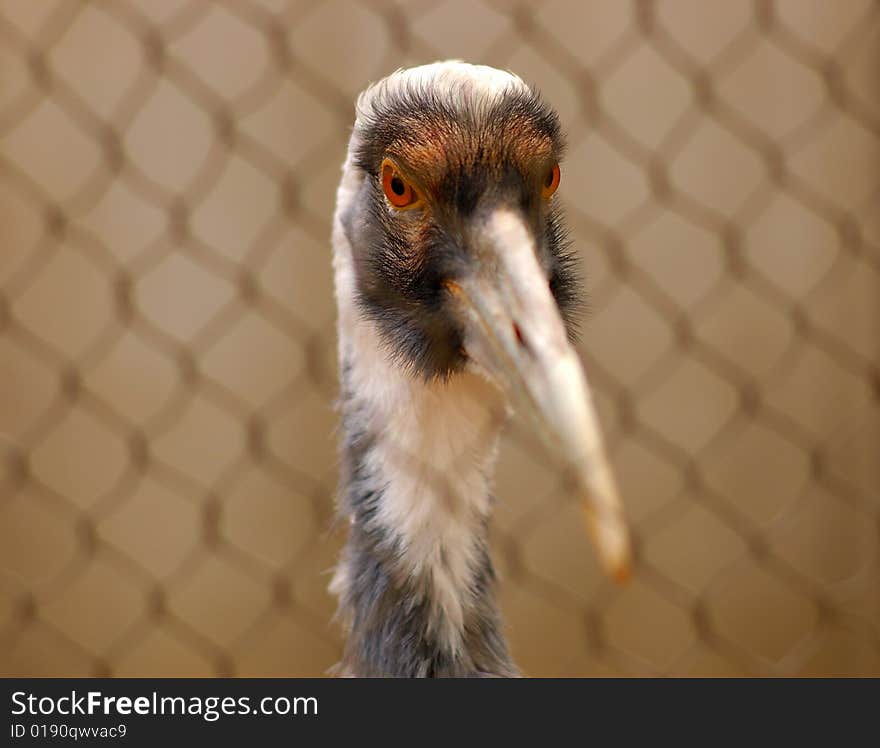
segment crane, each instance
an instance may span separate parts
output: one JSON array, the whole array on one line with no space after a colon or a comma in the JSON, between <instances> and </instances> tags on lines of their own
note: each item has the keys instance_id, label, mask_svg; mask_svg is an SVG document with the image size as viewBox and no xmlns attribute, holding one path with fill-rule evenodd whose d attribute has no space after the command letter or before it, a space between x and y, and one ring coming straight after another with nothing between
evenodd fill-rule
<instances>
[{"instance_id":1,"label":"crane","mask_svg":"<svg viewBox=\"0 0 880 748\"><path fill-rule=\"evenodd\" d=\"M617 580L627 576L631 547L616 487L604 451L586 377L570 340L580 291L557 200L563 139L557 114L515 74L485 66L445 61L397 71L361 92L339 187L332 235L338 334L341 425L339 511L348 523L348 537L330 586L337 597L348 636L338 673L353 677L470 677L518 675L503 634L488 543L493 467L501 428L510 409L521 411L582 493L586 523L602 567Z\"/></svg>"}]
</instances>

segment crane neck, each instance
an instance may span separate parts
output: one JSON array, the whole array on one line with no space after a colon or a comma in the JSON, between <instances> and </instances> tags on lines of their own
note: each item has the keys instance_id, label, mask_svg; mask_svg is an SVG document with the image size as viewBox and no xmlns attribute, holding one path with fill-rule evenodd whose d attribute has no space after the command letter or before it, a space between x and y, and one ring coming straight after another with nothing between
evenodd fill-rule
<instances>
[{"instance_id":1,"label":"crane neck","mask_svg":"<svg viewBox=\"0 0 880 748\"><path fill-rule=\"evenodd\" d=\"M495 576L488 549L488 526L492 507L491 481L505 406L496 389L474 374L459 375L444 383L417 380L390 361L369 323L359 319L353 329L340 330L342 437L341 511L350 522L349 538L332 583L350 633L341 670L353 676L511 675L515 673L500 628L500 617L494 598Z\"/></svg>"}]
</instances>

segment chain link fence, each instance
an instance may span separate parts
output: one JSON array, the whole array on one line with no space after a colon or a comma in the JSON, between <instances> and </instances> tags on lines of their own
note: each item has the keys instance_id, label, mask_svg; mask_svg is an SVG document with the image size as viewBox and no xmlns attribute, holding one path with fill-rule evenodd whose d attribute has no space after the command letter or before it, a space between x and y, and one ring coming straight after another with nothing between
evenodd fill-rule
<instances>
[{"instance_id":1,"label":"chain link fence","mask_svg":"<svg viewBox=\"0 0 880 748\"><path fill-rule=\"evenodd\" d=\"M334 192L359 90L395 68L453 56L515 70L558 108L570 142L561 193L591 292L581 346L636 537L637 575L626 588L607 583L597 569L576 507L523 424L515 422L505 438L499 466L493 543L514 657L528 675L709 675L880 674L880 5L876 2L566 2L195 0L4 1L0 9L0 668L3 675L321 675L339 659L342 640L326 585L343 537L332 525L336 478L335 337L329 238Z\"/></svg>"}]
</instances>

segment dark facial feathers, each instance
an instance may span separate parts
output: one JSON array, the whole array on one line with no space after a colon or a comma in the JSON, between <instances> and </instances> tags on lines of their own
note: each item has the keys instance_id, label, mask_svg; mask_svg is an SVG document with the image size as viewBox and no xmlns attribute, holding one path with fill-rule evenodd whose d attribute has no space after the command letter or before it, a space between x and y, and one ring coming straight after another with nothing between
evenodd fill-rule
<instances>
[{"instance_id":1,"label":"dark facial feathers","mask_svg":"<svg viewBox=\"0 0 880 748\"><path fill-rule=\"evenodd\" d=\"M469 247L474 232L479 230L479 216L495 207L514 208L532 230L540 262L571 335L582 295L561 215L553 202L541 199L541 186L549 169L560 159L564 146L557 115L530 89L515 87L489 98L465 87L439 92L423 85L410 85L376 96L367 115L362 113L357 127L358 143L353 160L365 176L353 212L343 219L354 253L360 312L375 322L386 345L399 363L425 379L448 377L463 366L462 334L449 308L444 284L473 270L474 257ZM380 168L385 158L392 159L423 200L418 209L398 211L389 206L382 191Z\"/></svg>"}]
</instances>

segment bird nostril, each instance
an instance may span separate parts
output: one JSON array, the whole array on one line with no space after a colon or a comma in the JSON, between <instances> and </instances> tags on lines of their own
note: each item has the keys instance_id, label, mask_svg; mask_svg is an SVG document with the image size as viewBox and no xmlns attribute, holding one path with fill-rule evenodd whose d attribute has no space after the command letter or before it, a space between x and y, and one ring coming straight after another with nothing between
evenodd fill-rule
<instances>
[{"instance_id":1,"label":"bird nostril","mask_svg":"<svg viewBox=\"0 0 880 748\"><path fill-rule=\"evenodd\" d=\"M516 339L519 345L524 348L527 348L527 346L519 326L515 321L513 324L513 328Z\"/></svg>"}]
</instances>

